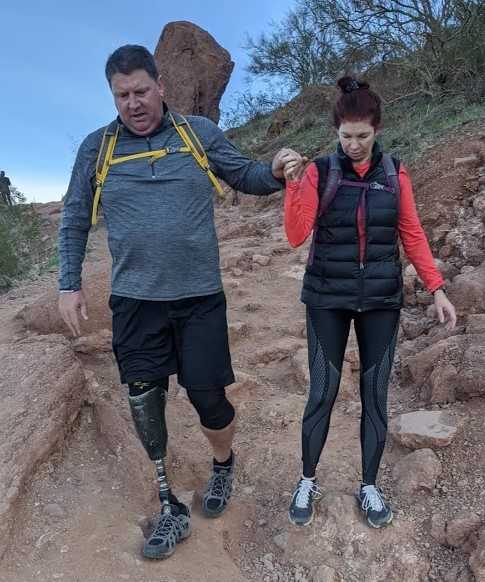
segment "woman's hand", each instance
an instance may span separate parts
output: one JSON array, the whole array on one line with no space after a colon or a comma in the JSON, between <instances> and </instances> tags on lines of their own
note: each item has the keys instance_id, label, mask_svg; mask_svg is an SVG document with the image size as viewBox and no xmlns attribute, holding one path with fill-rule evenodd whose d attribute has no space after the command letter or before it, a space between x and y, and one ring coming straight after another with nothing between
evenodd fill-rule
<instances>
[{"instance_id":1,"label":"woman's hand","mask_svg":"<svg viewBox=\"0 0 485 582\"><path fill-rule=\"evenodd\" d=\"M289 165L292 167L301 163L301 159L307 161L307 158L303 158L299 153L289 148L281 148L274 157L272 163L272 172L274 177L278 179L285 177L284 173L287 166Z\"/></svg>"},{"instance_id":2,"label":"woman's hand","mask_svg":"<svg viewBox=\"0 0 485 582\"><path fill-rule=\"evenodd\" d=\"M306 163L308 162L308 158L298 154L290 159L285 163L284 170L284 174L285 180L290 181L296 181L300 180L304 172Z\"/></svg>"},{"instance_id":3,"label":"woman's hand","mask_svg":"<svg viewBox=\"0 0 485 582\"><path fill-rule=\"evenodd\" d=\"M457 319L455 309L453 305L449 300L443 290L439 289L434 293L434 303L438 319L439 319L440 323L444 323L447 322L446 329L450 331L455 327Z\"/></svg>"}]
</instances>

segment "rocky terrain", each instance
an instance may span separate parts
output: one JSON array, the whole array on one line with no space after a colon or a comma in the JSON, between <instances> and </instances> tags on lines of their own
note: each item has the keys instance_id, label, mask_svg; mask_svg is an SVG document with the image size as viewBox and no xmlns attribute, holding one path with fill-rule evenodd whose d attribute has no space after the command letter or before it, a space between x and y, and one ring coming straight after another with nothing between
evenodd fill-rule
<instances>
[{"instance_id":1,"label":"rocky terrain","mask_svg":"<svg viewBox=\"0 0 485 582\"><path fill-rule=\"evenodd\" d=\"M300 472L299 430L308 380L304 312L298 296L308 248L289 249L282 225L282 193L261 200L231 193L215 208L228 306L233 362L238 381L228 392L239 411L239 431L236 439L237 481L231 508L218 520L204 520L200 510L201 494L210 468L210 454L185 393L173 379L168 406L171 478L176 493L193 505L194 533L167 562L146 562L140 556L142 536L148 534L157 506L155 475L132 429L124 387L120 386L110 347L110 320L107 305L110 265L103 226L92 232L83 280L89 301L89 318L81 338L72 340L57 315L55 272L50 272L0 297L0 385L4 403L0 411L0 582L109 582L120 579L135 582L257 582L485 582L485 226L485 129L469 125L432 148L412 169L419 211L459 314L458 326L451 334L435 322L431 301L410 265L405 268L406 302L390 396L390 433L379 481L395 507L394 525L377 532L366 527L353 498L360 476L358 353L353 337L346 353L342 384L318 475L325 492L312 526L299 530L287 521L289 499ZM59 205L40 206L46 230L52 233L59 215Z\"/></svg>"}]
</instances>

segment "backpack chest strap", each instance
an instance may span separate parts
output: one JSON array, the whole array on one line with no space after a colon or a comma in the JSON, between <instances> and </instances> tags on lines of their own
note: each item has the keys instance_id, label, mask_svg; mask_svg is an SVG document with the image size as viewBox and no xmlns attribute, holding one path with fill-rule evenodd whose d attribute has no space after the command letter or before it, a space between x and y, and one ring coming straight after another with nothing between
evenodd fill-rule
<instances>
[{"instance_id":1,"label":"backpack chest strap","mask_svg":"<svg viewBox=\"0 0 485 582\"><path fill-rule=\"evenodd\" d=\"M109 163L110 167L111 166L131 161L140 159L149 158L149 163L152 164L157 160L166 156L167 155L177 153L191 153L190 149L186 146L176 148L170 147L157 150L152 150L144 152L137 153L124 156L112 157Z\"/></svg>"}]
</instances>

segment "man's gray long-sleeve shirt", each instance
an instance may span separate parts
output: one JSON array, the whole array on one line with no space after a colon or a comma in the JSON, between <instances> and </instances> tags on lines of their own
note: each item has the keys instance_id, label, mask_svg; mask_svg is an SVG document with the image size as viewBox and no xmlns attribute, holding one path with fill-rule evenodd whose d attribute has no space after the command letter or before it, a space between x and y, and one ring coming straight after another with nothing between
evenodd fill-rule
<instances>
[{"instance_id":1,"label":"man's gray long-sleeve shirt","mask_svg":"<svg viewBox=\"0 0 485 582\"><path fill-rule=\"evenodd\" d=\"M216 293L222 289L219 265L219 252L214 222L213 187L208 177L190 153L172 153L149 164L149 157L122 163L111 167L103 187L101 201L108 234L108 243L112 258L112 293L131 298L153 300L173 300ZM104 128L89 135L80 146L65 199L59 237L60 289L79 290L81 286L81 273L90 225L95 186L95 166ZM257 195L268 194L281 189L283 185L273 177L269 164L252 161L238 152L214 123L203 117L188 116L188 121L204 147L213 172L236 190ZM149 137L136 136L122 126L113 157L170 147L176 149L184 145L166 114L159 128Z\"/></svg>"}]
</instances>

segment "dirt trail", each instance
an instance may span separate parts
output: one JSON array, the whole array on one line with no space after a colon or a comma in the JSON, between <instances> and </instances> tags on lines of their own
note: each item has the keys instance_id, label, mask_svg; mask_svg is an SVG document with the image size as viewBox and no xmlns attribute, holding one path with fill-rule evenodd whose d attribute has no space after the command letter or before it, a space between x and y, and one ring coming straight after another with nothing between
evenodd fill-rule
<instances>
[{"instance_id":1,"label":"dirt trail","mask_svg":"<svg viewBox=\"0 0 485 582\"><path fill-rule=\"evenodd\" d=\"M179 546L174 556L165 562L149 562L140 557L142 537L149 529L148 518L157 511L155 476L135 461L145 455L132 430L123 387L119 383L112 356L106 351L78 354L87 378L86 401L65 443L37 471L17 505L15 529L0 567L0 582L102 582L126 580L134 582L285 581L378 581L473 580L465 566L469 556L463 548L446 547L430 535L430 518L437 512L476 511L482 520L485 497L482 470L485 460L485 436L482 426L485 404L482 400L440 406L467 422L452 446L437 452L444 468L435 491L407 496L398 493L391 469L406 452L389 439L380 478L396 509L395 524L383 532L370 530L362 522L352 497L360 477L359 405L352 344L347 354L348 382L335 407L328 443L317 473L327 494L314 525L301 531L289 526L286 515L290 494L300 472L300 419L305 402L304 309L298 300L306 250L291 251L284 238L279 205L221 207L216 210L230 326L233 362L238 382L228 393L239 409L240 425L235 445L237 456L237 484L230 510L218 520L205 520L200 513L200 496L209 473L210 455L184 391L172 381L168 410L173 487L176 493L192 502L194 529L191 538ZM55 283L55 273L49 273L40 281L27 284L0 298L0 344L13 343L28 333L13 315ZM424 407L419 392L400 378L398 365L390 395L390 416ZM93 236L87 264L109 266L102 228Z\"/></svg>"}]
</instances>

